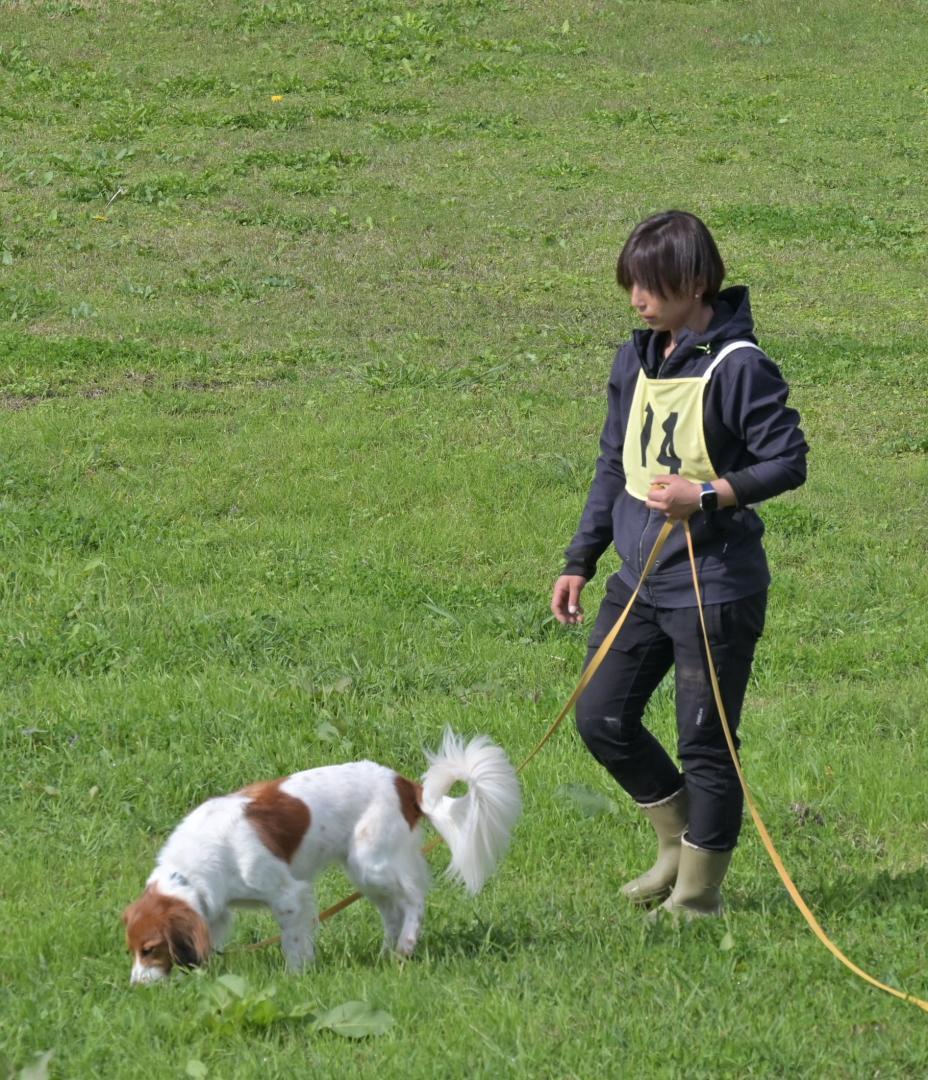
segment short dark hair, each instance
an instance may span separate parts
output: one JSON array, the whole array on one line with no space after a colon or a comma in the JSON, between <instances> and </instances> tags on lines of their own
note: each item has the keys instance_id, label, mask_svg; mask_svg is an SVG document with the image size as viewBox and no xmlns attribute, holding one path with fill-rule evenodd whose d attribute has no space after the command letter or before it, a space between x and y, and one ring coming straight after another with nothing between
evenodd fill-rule
<instances>
[{"instance_id":1,"label":"short dark hair","mask_svg":"<svg viewBox=\"0 0 928 1080\"><path fill-rule=\"evenodd\" d=\"M635 284L664 298L684 295L699 287L706 300L712 300L718 293L725 275L725 267L714 240L705 224L697 216L684 211L670 210L652 216L638 224L629 236L618 259L616 275L619 285L629 292Z\"/></svg>"}]
</instances>

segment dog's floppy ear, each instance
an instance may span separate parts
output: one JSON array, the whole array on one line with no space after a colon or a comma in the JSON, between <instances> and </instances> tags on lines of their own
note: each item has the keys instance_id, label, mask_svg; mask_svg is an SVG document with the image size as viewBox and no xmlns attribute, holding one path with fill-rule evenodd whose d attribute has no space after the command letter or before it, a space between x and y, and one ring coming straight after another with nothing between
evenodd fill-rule
<instances>
[{"instance_id":1,"label":"dog's floppy ear","mask_svg":"<svg viewBox=\"0 0 928 1080\"><path fill-rule=\"evenodd\" d=\"M167 929L167 942L172 961L177 965L183 967L195 967L201 965L206 959L210 951L210 937L207 923L198 913L186 905L180 905L172 912Z\"/></svg>"}]
</instances>

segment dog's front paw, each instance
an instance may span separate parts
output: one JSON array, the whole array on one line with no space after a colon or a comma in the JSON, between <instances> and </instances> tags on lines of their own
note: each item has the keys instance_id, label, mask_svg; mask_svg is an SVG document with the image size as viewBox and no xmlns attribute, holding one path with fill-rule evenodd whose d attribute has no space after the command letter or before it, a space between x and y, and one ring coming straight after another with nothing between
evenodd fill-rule
<instances>
[{"instance_id":1,"label":"dog's front paw","mask_svg":"<svg viewBox=\"0 0 928 1080\"><path fill-rule=\"evenodd\" d=\"M287 956L285 959L288 972L298 974L313 966L314 961L314 957L312 953L303 955Z\"/></svg>"},{"instance_id":2,"label":"dog's front paw","mask_svg":"<svg viewBox=\"0 0 928 1080\"><path fill-rule=\"evenodd\" d=\"M312 943L302 942L283 942L283 950L287 971L294 973L299 973L312 966L314 959L314 948Z\"/></svg>"}]
</instances>

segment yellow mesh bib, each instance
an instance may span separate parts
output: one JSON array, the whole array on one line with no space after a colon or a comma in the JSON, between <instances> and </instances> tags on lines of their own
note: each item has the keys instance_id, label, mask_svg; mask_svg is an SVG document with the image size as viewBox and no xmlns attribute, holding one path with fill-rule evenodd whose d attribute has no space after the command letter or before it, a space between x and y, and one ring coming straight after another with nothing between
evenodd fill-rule
<instances>
[{"instance_id":1,"label":"yellow mesh bib","mask_svg":"<svg viewBox=\"0 0 928 1080\"><path fill-rule=\"evenodd\" d=\"M724 347L701 376L666 379L649 379L643 371L639 372L631 405L623 448L623 464L627 491L636 498L646 501L652 478L657 475L678 474L689 480L700 483L718 479L707 450L704 426L704 399L706 388L716 367L733 350L744 347L759 349L752 341L734 341Z\"/></svg>"}]
</instances>

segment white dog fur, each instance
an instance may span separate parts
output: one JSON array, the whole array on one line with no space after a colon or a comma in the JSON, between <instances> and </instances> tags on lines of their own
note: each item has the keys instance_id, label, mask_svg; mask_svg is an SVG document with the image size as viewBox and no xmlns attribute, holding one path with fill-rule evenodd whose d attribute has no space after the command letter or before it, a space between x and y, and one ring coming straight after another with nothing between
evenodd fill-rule
<instances>
[{"instance_id":1,"label":"white dog fur","mask_svg":"<svg viewBox=\"0 0 928 1080\"><path fill-rule=\"evenodd\" d=\"M131 983L150 983L169 974L173 966L197 966L228 938L234 906L268 905L280 927L282 948L289 969L299 971L313 960L316 913L313 882L325 865L339 860L361 893L377 906L383 922L385 947L409 957L420 933L430 875L421 851L420 817L426 816L448 844L452 857L448 872L474 894L481 888L504 854L522 805L516 773L503 751L481 735L466 744L447 730L440 751L432 756L421 787L380 764L364 761L312 769L210 800L197 807L176 828L161 851L143 894L124 913L127 941L133 956ZM467 793L454 799L447 794L457 781L468 785Z\"/></svg>"}]
</instances>

